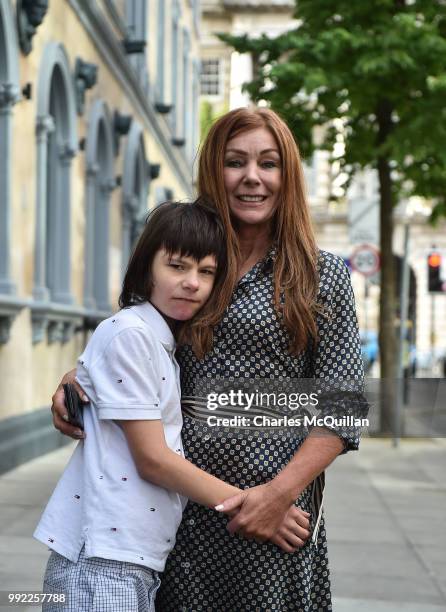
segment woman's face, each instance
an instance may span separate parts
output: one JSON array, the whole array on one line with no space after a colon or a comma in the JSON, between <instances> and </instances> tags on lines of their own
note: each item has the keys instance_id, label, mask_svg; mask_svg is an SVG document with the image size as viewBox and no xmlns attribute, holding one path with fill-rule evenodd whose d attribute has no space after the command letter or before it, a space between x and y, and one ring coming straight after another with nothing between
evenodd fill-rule
<instances>
[{"instance_id":1,"label":"woman's face","mask_svg":"<svg viewBox=\"0 0 446 612\"><path fill-rule=\"evenodd\" d=\"M260 225L270 224L278 204L281 185L281 160L276 142L270 131L266 128L258 128L241 134L228 141L225 152L224 171L224 183L231 213L239 225Z\"/></svg>"}]
</instances>

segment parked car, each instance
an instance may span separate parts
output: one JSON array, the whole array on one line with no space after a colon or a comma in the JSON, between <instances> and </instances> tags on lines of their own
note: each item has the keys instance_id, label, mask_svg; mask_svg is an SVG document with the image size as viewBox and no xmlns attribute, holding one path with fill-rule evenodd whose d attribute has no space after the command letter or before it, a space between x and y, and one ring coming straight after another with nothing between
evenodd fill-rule
<instances>
[{"instance_id":1,"label":"parked car","mask_svg":"<svg viewBox=\"0 0 446 612\"><path fill-rule=\"evenodd\" d=\"M379 351L378 342L378 337L377 332L369 330L365 331L361 331L360 334L362 355L364 364L364 369L366 373L368 373L378 358Z\"/></svg>"}]
</instances>

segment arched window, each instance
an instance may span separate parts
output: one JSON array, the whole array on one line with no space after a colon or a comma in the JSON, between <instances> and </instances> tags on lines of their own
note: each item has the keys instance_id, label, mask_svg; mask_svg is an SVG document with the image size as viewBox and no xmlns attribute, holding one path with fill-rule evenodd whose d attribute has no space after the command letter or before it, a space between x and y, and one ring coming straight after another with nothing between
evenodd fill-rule
<instances>
[{"instance_id":1,"label":"arched window","mask_svg":"<svg viewBox=\"0 0 446 612\"><path fill-rule=\"evenodd\" d=\"M134 242L139 235L148 210L148 205L147 201L150 182L149 165L146 158L142 126L136 122L132 122L127 142L124 160L123 186L123 206L122 263L123 271L125 271Z\"/></svg>"},{"instance_id":2,"label":"arched window","mask_svg":"<svg viewBox=\"0 0 446 612\"><path fill-rule=\"evenodd\" d=\"M110 311L109 288L109 213L111 193L115 186L113 167L113 137L109 112L106 105L103 101L97 100L91 110L88 125L86 156L87 185L86 190L86 233L85 256L84 295L84 304L87 309L98 311Z\"/></svg>"},{"instance_id":3,"label":"arched window","mask_svg":"<svg viewBox=\"0 0 446 612\"><path fill-rule=\"evenodd\" d=\"M12 229L11 216L11 196L12 124L12 109L18 98L19 90L18 48L16 36L16 30L10 0L0 0L0 344L8 342L10 327L15 315L23 305L15 297L16 287L11 277L10 263L11 257L11 233Z\"/></svg>"},{"instance_id":4,"label":"arched window","mask_svg":"<svg viewBox=\"0 0 446 612\"><path fill-rule=\"evenodd\" d=\"M67 341L80 321L79 310L75 312L71 290L70 234L71 230L71 186L70 182L71 162L77 149L75 98L73 80L67 56L62 44L51 42L45 46L40 65L37 88L37 106L36 129L37 140L36 213L33 303L32 307L33 343L43 340L45 331L48 330L48 342Z\"/></svg>"},{"instance_id":5,"label":"arched window","mask_svg":"<svg viewBox=\"0 0 446 612\"><path fill-rule=\"evenodd\" d=\"M75 98L72 77L67 57L63 45L52 42L46 45L42 58L38 81L37 120L36 124L37 138L37 165L36 230L34 284L33 298L38 301L49 301L67 304L72 304L70 276L70 179L71 161L77 149Z\"/></svg>"}]
</instances>

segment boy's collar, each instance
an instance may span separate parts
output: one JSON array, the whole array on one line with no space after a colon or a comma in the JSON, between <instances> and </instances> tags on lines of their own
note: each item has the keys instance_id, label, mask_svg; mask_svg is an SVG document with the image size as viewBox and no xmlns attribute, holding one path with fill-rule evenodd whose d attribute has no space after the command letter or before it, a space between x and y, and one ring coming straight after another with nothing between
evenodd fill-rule
<instances>
[{"instance_id":1,"label":"boy's collar","mask_svg":"<svg viewBox=\"0 0 446 612\"><path fill-rule=\"evenodd\" d=\"M171 330L168 324L160 312L149 302L143 302L145 303L139 304L135 307L135 311L150 327L155 336L167 350L172 351L175 349L175 340Z\"/></svg>"}]
</instances>

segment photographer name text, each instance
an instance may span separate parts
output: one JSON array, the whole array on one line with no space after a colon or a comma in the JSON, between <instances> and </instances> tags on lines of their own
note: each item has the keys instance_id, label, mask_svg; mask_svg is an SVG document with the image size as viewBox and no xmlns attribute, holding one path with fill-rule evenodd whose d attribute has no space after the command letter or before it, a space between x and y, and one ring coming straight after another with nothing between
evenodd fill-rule
<instances>
[{"instance_id":1,"label":"photographer name text","mask_svg":"<svg viewBox=\"0 0 446 612\"><path fill-rule=\"evenodd\" d=\"M236 415L229 417L220 417L216 415L207 416L207 424L211 427L268 427L329 427L369 427L369 419L365 418L358 418L351 416L335 417L330 415L320 416L315 416L291 417L287 416L273 417L264 415L246 416Z\"/></svg>"}]
</instances>

